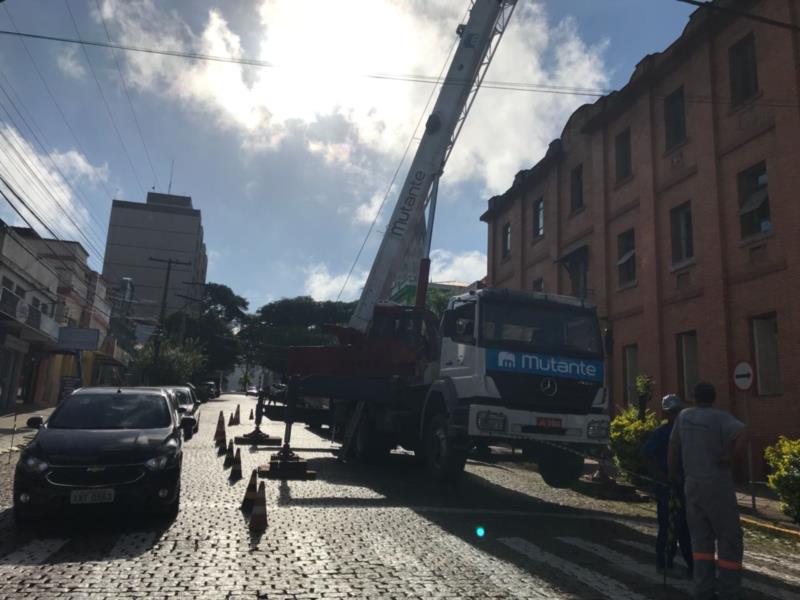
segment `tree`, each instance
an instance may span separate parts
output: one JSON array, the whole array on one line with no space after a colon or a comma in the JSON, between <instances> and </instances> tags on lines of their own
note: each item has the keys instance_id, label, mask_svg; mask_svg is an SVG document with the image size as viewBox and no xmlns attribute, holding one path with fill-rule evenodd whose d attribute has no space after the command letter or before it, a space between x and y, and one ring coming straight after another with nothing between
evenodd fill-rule
<instances>
[{"instance_id":1,"label":"tree","mask_svg":"<svg viewBox=\"0 0 800 600\"><path fill-rule=\"evenodd\" d=\"M162 343L157 363L154 354L153 340L151 339L145 346L134 352L133 359L133 366L139 372L142 379L147 385L175 385L194 380L202 376L205 368L206 360L204 349L198 341L193 339L185 340L182 344L170 339L165 339Z\"/></svg>"},{"instance_id":2,"label":"tree","mask_svg":"<svg viewBox=\"0 0 800 600\"><path fill-rule=\"evenodd\" d=\"M308 345L331 345L335 343L335 337L323 331L322 326L328 324L340 324L348 320L354 308L354 303L328 301L318 302L309 297L297 297L289 299L282 299L263 306L253 315L243 321L237 337L241 345L241 358L245 365L257 365L279 372L285 372L288 347Z\"/></svg>"},{"instance_id":3,"label":"tree","mask_svg":"<svg viewBox=\"0 0 800 600\"><path fill-rule=\"evenodd\" d=\"M426 296L426 307L439 317L441 317L446 309L451 295L452 294L442 289L430 288L429 286Z\"/></svg>"},{"instance_id":4,"label":"tree","mask_svg":"<svg viewBox=\"0 0 800 600\"><path fill-rule=\"evenodd\" d=\"M245 316L249 305L248 301L244 298L235 294L230 287L221 284L209 283L204 286L203 312L206 314L213 314L218 318L228 323L239 323Z\"/></svg>"}]
</instances>

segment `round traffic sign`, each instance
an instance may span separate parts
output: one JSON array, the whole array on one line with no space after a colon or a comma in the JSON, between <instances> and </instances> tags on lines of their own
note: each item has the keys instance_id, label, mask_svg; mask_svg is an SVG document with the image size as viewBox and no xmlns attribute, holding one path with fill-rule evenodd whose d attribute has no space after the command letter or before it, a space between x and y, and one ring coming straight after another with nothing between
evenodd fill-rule
<instances>
[{"instance_id":1,"label":"round traffic sign","mask_svg":"<svg viewBox=\"0 0 800 600\"><path fill-rule=\"evenodd\" d=\"M741 361L735 366L733 374L734 383L737 388L743 391L750 389L754 380L754 374L752 366L747 361Z\"/></svg>"}]
</instances>

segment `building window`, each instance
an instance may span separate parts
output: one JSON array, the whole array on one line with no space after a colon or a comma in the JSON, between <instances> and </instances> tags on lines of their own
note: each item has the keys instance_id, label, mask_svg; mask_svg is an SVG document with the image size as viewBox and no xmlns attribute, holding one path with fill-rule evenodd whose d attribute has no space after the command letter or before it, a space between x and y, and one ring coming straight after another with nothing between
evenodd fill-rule
<instances>
[{"instance_id":1,"label":"building window","mask_svg":"<svg viewBox=\"0 0 800 600\"><path fill-rule=\"evenodd\" d=\"M746 238L760 233L772 231L768 193L768 184L766 166L765 161L738 174L739 203L740 207L739 213L741 232L741 237Z\"/></svg>"},{"instance_id":2,"label":"building window","mask_svg":"<svg viewBox=\"0 0 800 600\"><path fill-rule=\"evenodd\" d=\"M534 279L532 289L533 287L533 291L538 292L544 292L544 281L542 277Z\"/></svg>"},{"instance_id":3,"label":"building window","mask_svg":"<svg viewBox=\"0 0 800 600\"><path fill-rule=\"evenodd\" d=\"M684 91L682 86L679 89L667 96L664 100L665 138L666 149L668 150L684 142L686 138L686 127L685 112Z\"/></svg>"},{"instance_id":4,"label":"building window","mask_svg":"<svg viewBox=\"0 0 800 600\"><path fill-rule=\"evenodd\" d=\"M636 280L636 264L635 235L634 228L624 232L618 236L618 258L617 262L618 274L618 284L621 287L633 284Z\"/></svg>"},{"instance_id":5,"label":"building window","mask_svg":"<svg viewBox=\"0 0 800 600\"><path fill-rule=\"evenodd\" d=\"M533 205L533 234L534 238L540 237L544 235L544 198L539 198Z\"/></svg>"},{"instance_id":6,"label":"building window","mask_svg":"<svg viewBox=\"0 0 800 600\"><path fill-rule=\"evenodd\" d=\"M631 157L631 144L630 129L628 128L616 136L615 141L616 182L620 182L631 176L632 172Z\"/></svg>"},{"instance_id":7,"label":"building window","mask_svg":"<svg viewBox=\"0 0 800 600\"><path fill-rule=\"evenodd\" d=\"M759 87L758 80L754 37L751 33L731 47L729 51L729 64L732 104L736 106L752 98L758 93Z\"/></svg>"},{"instance_id":8,"label":"building window","mask_svg":"<svg viewBox=\"0 0 800 600\"><path fill-rule=\"evenodd\" d=\"M754 347L757 390L759 395L773 395L782 393L779 362L777 319L775 315L771 315L752 319L752 334Z\"/></svg>"},{"instance_id":9,"label":"building window","mask_svg":"<svg viewBox=\"0 0 800 600\"><path fill-rule=\"evenodd\" d=\"M12 280L7 277L3 276L2 279L2 287L5 288L9 289L11 291L15 290L14 289L14 284Z\"/></svg>"},{"instance_id":10,"label":"building window","mask_svg":"<svg viewBox=\"0 0 800 600\"><path fill-rule=\"evenodd\" d=\"M690 201L670 210L671 229L672 259L672 264L678 264L694 257L692 218Z\"/></svg>"},{"instance_id":11,"label":"building window","mask_svg":"<svg viewBox=\"0 0 800 600\"><path fill-rule=\"evenodd\" d=\"M40 304L40 300L36 297L33 297L31 303L34 308L39 308Z\"/></svg>"},{"instance_id":12,"label":"building window","mask_svg":"<svg viewBox=\"0 0 800 600\"><path fill-rule=\"evenodd\" d=\"M502 257L505 258L509 257L511 252L511 223L506 223L503 228L502 239Z\"/></svg>"},{"instance_id":13,"label":"building window","mask_svg":"<svg viewBox=\"0 0 800 600\"><path fill-rule=\"evenodd\" d=\"M583 174L582 163L571 170L571 213L581 209L584 205L583 191Z\"/></svg>"},{"instance_id":14,"label":"building window","mask_svg":"<svg viewBox=\"0 0 800 600\"><path fill-rule=\"evenodd\" d=\"M588 291L588 247L583 246L563 258L561 262L567 270L570 281L570 295L580 298L586 298Z\"/></svg>"},{"instance_id":15,"label":"building window","mask_svg":"<svg viewBox=\"0 0 800 600\"><path fill-rule=\"evenodd\" d=\"M624 392L624 401L626 406L629 406L636 401L637 397L636 384L635 386L636 378L639 374L638 361L638 345L623 346L622 352L623 366Z\"/></svg>"},{"instance_id":16,"label":"building window","mask_svg":"<svg viewBox=\"0 0 800 600\"><path fill-rule=\"evenodd\" d=\"M27 293L25 289L18 285L16 287L15 294L21 298L24 298L26 294Z\"/></svg>"},{"instance_id":17,"label":"building window","mask_svg":"<svg viewBox=\"0 0 800 600\"><path fill-rule=\"evenodd\" d=\"M695 331L681 333L676 336L678 371L678 384L684 400L691 399L695 384L699 381L698 370L698 352L697 335Z\"/></svg>"}]
</instances>

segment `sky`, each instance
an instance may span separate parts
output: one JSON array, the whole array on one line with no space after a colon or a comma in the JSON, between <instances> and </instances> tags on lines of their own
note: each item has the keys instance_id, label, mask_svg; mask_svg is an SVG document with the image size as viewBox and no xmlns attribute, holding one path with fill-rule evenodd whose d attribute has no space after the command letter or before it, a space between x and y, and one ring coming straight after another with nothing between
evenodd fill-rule
<instances>
[{"instance_id":1,"label":"sky","mask_svg":"<svg viewBox=\"0 0 800 600\"><path fill-rule=\"evenodd\" d=\"M191 196L201 211L209 260L208 281L226 284L249 300L252 309L283 297L310 295L317 299L357 299L409 163L400 163L431 93L431 84L407 81L408 76L438 76L455 39L455 30L470 3L465 0L8 0L0 4L0 29L195 53L257 59L272 66L245 66L0 35L0 173L58 237L79 240L90 254L90 265L100 271L112 198L143 202L148 190L167 192L173 160L172 193ZM520 0L485 80L598 90L619 89L645 54L663 50L682 32L692 8L674 0ZM585 96L484 88L479 93L441 179L432 247L432 279L471 282L486 273L486 225L478 220L491 196L508 189L516 172L535 164L578 106L595 99ZM346 286L345 279L376 215L378 219ZM0 217L17 225L23 222L0 198ZM51 235L42 224L32 221L42 235ZM395 187L386 191L399 164Z\"/></svg>"}]
</instances>

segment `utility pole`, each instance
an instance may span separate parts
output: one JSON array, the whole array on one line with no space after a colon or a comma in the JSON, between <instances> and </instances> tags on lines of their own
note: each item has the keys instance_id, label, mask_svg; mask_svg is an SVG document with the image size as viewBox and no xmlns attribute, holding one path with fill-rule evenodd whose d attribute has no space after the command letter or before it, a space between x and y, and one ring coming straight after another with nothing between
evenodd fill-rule
<instances>
[{"instance_id":1,"label":"utility pole","mask_svg":"<svg viewBox=\"0 0 800 600\"><path fill-rule=\"evenodd\" d=\"M163 329L165 317L170 276L171 274L172 265L186 266L190 266L191 262L177 260L172 258L162 259L150 257L150 261L167 264L163 291L158 322L157 331L154 341L154 363L157 363L160 355L161 343L161 337L163 334Z\"/></svg>"}]
</instances>

